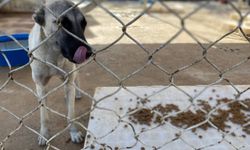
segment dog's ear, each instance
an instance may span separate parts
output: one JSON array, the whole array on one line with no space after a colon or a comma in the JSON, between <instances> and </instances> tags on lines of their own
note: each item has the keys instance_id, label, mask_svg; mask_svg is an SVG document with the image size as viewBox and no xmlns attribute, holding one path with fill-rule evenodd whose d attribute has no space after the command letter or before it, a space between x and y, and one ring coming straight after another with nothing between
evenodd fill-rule
<instances>
[{"instance_id":1,"label":"dog's ear","mask_svg":"<svg viewBox=\"0 0 250 150\"><path fill-rule=\"evenodd\" d=\"M40 7L42 8L37 9L33 15L33 18L35 22L42 26L45 24L45 12L44 7Z\"/></svg>"}]
</instances>

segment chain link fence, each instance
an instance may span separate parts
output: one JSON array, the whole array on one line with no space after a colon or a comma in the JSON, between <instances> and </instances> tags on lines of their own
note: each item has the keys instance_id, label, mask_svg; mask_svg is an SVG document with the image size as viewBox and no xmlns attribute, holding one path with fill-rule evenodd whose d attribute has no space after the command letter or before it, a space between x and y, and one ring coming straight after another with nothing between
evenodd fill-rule
<instances>
[{"instance_id":1,"label":"chain link fence","mask_svg":"<svg viewBox=\"0 0 250 150\"><path fill-rule=\"evenodd\" d=\"M228 68L222 70L212 61L207 57L210 49L214 47L225 38L237 32L242 35L244 41L250 42L250 38L242 27L245 20L250 13L249 9L243 13L237 6L236 1L227 1L226 5L239 15L239 19L238 23L234 29L226 33L218 39L215 39L211 42L204 44L187 28L186 23L189 18L208 6L212 3L220 3L220 1L202 1L199 5L183 17L170 6L167 1L156 0L149 4L133 19L126 23L98 1L92 0L95 5L116 20L121 26L121 35L108 45L100 49L93 49L94 53L92 57L72 71L68 72L50 62L34 57L33 54L40 46L52 38L56 32L48 36L34 49L28 49L11 35L4 32L4 28L0 30L0 34L5 35L13 40L28 53L30 59L29 63L20 67L13 68L10 63L7 56L2 52L0 53L4 58L8 65L8 76L0 87L0 92L11 82L19 86L28 91L33 95L38 98L36 91L32 88L15 80L15 73L30 65L35 60L36 60L49 66L64 74L65 80L60 85L47 92L43 98L47 97L58 90L66 84L70 76L75 72L82 69L92 63L96 64L107 72L116 79L118 89L111 94L100 99L96 99L86 91L74 85L77 90L87 97L92 100L92 108L88 111L70 121L76 123L80 128L88 133L93 139L93 144L99 145L100 149L134 149L134 146L122 148L116 147L112 147L104 143L99 142L100 138L89 130L87 126L82 124L79 120L84 117L88 116L97 108L117 114L115 111L108 110L98 107L99 103L123 90L128 92L137 97L140 104L145 104L147 99L153 101L151 97L158 94L171 87L175 87L180 92L186 95L189 99L190 105L196 108L196 113L192 113L185 109L181 110L175 106L170 105L154 107L146 107L143 105L135 109L128 111L127 116L131 116L130 122L124 121L122 116L118 115L119 123L126 122L128 126L134 129L134 123L147 124L155 118L156 128L165 124L183 129L172 139L166 142L162 145L158 145L152 146L152 149L166 149L169 144L177 140L181 140L192 149L206 149L225 142L232 146L233 149L244 149L244 146L240 147L236 146L225 138L228 135L232 135L234 131L228 132L225 131L226 125L219 118L233 116L232 122L239 124L242 129L249 137L250 123L250 119L249 115L250 109L250 104L249 100L241 100L239 96L248 91L250 87L244 90L240 90L230 79L225 78L224 75L229 72L248 62L250 58L250 56L247 56L239 62ZM203 60L216 70L218 77L216 81L206 86L207 89L224 81L237 92L234 99L225 99L219 103L214 107L209 106L205 101L197 104L195 99L206 90L204 89L194 97L180 87L175 82L176 75L188 69L197 64L201 63ZM156 4L160 4L164 9L172 14L180 21L180 26L179 31L175 34L158 48L149 50L131 34L127 32L130 26L147 14ZM133 41L134 45L138 46L144 51L148 58L144 65L122 78L114 72L107 66L97 59L100 53L107 51L119 42L124 36ZM155 62L155 55L174 41L183 32L190 36L202 50L202 57L196 59L191 63L171 72ZM124 82L143 71L148 65L152 65L165 74L169 81L169 85L151 95L149 94L144 97L140 96L135 92L129 89ZM7 113L15 118L19 122L18 126L0 141L1 150L5 149L6 143L22 128L26 128L34 134L40 136L39 132L23 122L30 117L42 107L45 107L49 112L64 118L69 119L66 115L59 112L54 109L44 105L40 101L34 109L20 117L4 106L0 106L0 110ZM197 129L198 128L206 129L209 128L215 128L220 134L222 138L215 143L198 148L191 145L181 137L184 132ZM58 150L57 145L54 145L50 142L59 136L69 129L70 125L61 130L46 140L46 149L53 149ZM92 47L82 39L73 34L61 25L61 29L78 40ZM60 16L56 16L57 20L76 7L85 1L81 0L72 7L64 12ZM133 129L134 133L134 139L138 142L144 145L138 137L147 130L137 133ZM224 112L221 108L227 105L232 112ZM92 144L85 149L96 149ZM2 1L0 6L4 6L7 1ZM48 8L45 8L53 15L53 11ZM241 113L234 112L235 107L237 111ZM116 130L117 129L113 129L110 134ZM169 115L174 110L174 114Z\"/></svg>"}]
</instances>

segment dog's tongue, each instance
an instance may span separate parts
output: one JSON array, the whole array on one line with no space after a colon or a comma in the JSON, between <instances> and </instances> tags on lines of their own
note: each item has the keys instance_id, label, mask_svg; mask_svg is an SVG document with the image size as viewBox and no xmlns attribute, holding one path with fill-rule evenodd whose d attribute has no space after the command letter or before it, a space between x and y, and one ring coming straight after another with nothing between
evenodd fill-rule
<instances>
[{"instance_id":1,"label":"dog's tongue","mask_svg":"<svg viewBox=\"0 0 250 150\"><path fill-rule=\"evenodd\" d=\"M87 51L86 47L82 46L80 46L75 53L74 56L73 60L77 63L79 64L85 61L86 59L86 55Z\"/></svg>"}]
</instances>

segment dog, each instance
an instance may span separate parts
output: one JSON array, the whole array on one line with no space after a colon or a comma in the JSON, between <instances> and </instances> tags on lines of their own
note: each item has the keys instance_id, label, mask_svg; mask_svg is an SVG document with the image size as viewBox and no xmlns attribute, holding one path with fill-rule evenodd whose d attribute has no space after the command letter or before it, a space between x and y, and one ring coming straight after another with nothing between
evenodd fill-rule
<instances>
[{"instance_id":1,"label":"dog","mask_svg":"<svg viewBox=\"0 0 250 150\"><path fill-rule=\"evenodd\" d=\"M33 14L33 19L35 23L30 33L29 40L29 49L31 50L37 48L32 54L36 59L31 62L32 78L35 84L38 98L41 104L40 111L40 121L41 125L40 130L40 135L38 138L38 145L46 145L47 140L50 138L47 126L48 122L48 115L46 107L46 86L52 76L56 75L65 81L65 75L63 72L48 64L51 64L63 69L66 72L74 70L77 64L80 64L92 56L93 53L91 47L87 43L84 33L87 23L85 18L81 11L76 7L66 13L62 17L58 18L65 11L75 5L71 2L66 0L46 0L44 5ZM68 113L68 119L71 141L74 143L79 143L83 141L83 136L81 132L77 130L76 125L70 121L75 117L75 112L74 108L75 104L75 98L81 98L81 92L75 89L74 84L79 85L79 80L77 76L77 72L74 72L67 77L67 81L64 88ZM66 32L62 27L81 39L84 41L81 41ZM51 36L47 41L40 45L40 43Z\"/></svg>"}]
</instances>

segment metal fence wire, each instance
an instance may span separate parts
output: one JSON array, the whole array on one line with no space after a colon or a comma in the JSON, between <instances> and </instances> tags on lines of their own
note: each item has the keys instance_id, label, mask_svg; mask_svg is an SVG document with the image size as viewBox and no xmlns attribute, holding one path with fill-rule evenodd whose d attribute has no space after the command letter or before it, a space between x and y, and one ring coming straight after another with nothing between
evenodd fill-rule
<instances>
[{"instance_id":1,"label":"metal fence wire","mask_svg":"<svg viewBox=\"0 0 250 150\"><path fill-rule=\"evenodd\" d=\"M140 103L145 103L145 99L149 100L152 95L148 94L146 97L142 97L127 87L124 82L141 72L150 65L152 65L169 77L170 84L154 94L158 94L170 87L174 87L189 97L190 106L194 106L197 110L197 114L204 114L200 119L195 113L189 112L188 120L196 119L199 120L192 124L186 124L182 126L178 121L178 117L182 116L182 120L185 120L185 114L188 110L180 110L172 106L171 107L171 111L176 110L176 113L170 115L159 108L166 108L168 106L160 106L157 108L150 108L150 114L145 107L140 107L127 113L127 116L132 115L133 119L128 124L133 130L134 122L141 121L137 118L140 113L145 114L149 113L149 116L142 117L142 125L143 123L143 119L156 114L156 120L159 124L153 128L157 128L165 124L172 126L176 125L177 127L181 128L175 138L167 141L162 145L155 145L150 148L153 149L166 149L169 144L177 140L181 140L187 146L193 149L206 149L222 143L222 142L231 145L232 149L242 149L246 148L245 146L239 147L236 146L225 137L234 133L232 132L226 132L221 124L217 122L215 118L217 114L223 113L226 116L230 114L222 111L220 107L227 106L233 110L234 108L238 108L239 114L231 112L231 114L237 116L236 119L244 116L243 110L249 114L250 110L250 102L247 100L242 102L239 98L241 95L250 89L250 87L243 91L238 89L230 80L224 77L225 74L248 62L250 58L250 56L247 56L240 62L224 70L222 70L213 62L209 59L208 54L209 50L225 38L238 31L246 41L250 42L250 39L243 29L242 25L245 19L250 13L249 8L245 14L237 7L236 1L227 1L226 5L239 15L240 18L237 26L233 29L214 41L204 45L187 27L186 22L189 18L212 3L219 3L222 1L204 1L189 13L183 16L173 10L167 1L159 0L155 0L147 5L140 14L135 17L130 21L126 23L98 1L92 0L91 2L104 11L117 21L122 26L121 31L121 35L115 39L112 43L100 49L94 49L94 55L84 63L80 65L75 69L69 72L67 72L50 62L34 57L33 54L38 48L57 33L54 33L50 35L35 48L29 50L11 35L4 32L2 28L0 34L5 35L12 39L27 52L30 58L29 63L17 68L12 67L6 55L2 52L0 53L8 64L9 71L8 76L5 81L0 87L0 93L9 83L13 83L28 91L36 97L38 98L36 91L30 87L17 81L15 78L15 73L23 69L31 64L35 60L45 64L65 74L65 81L58 86L50 90L43 98L47 97L58 90L65 85L69 77L75 72L87 66L91 63L95 63L111 75L117 80L117 87L120 87L113 93L100 99L96 99L90 94L74 85L83 94L92 100L92 109L71 120L71 122L75 122L82 129L88 133L93 139L93 144L99 145L100 149L134 149L134 147L138 142L148 147L137 137L151 129L142 131L139 133L133 132L136 142L134 146L129 145L123 148L112 147L105 143L98 142L101 138L89 131L87 126L83 125L79 120L88 115L97 108L117 114L114 110L108 110L98 107L98 103L116 94L122 89L137 97ZM175 83L175 78L177 74L192 67L197 64L201 63L201 61L205 61L213 68L217 71L218 80L206 86L208 88L223 81L232 87L237 93L234 100L226 100L218 106L211 108L204 102L201 106L194 102L195 97L192 96ZM158 48L153 50L149 50L141 43L129 33L127 31L129 27L149 12L156 3L161 5L165 9L177 18L180 22L181 26L178 32L175 34ZM138 46L146 53L148 58L144 65L129 74L123 78L120 77L108 67L96 58L100 53L108 50L119 42L124 36L132 40L134 44ZM156 63L154 59L155 55L177 38L183 32L190 36L202 50L202 57L198 58L191 63L184 66L172 72L170 72L160 65ZM5 107L0 105L0 110L14 117L19 122L15 129L8 134L4 139L0 139L0 146L2 150L5 149L7 141L11 139L21 128L25 128L38 136L41 134L23 121L30 117L42 107L44 107L50 112L63 118L68 119L66 115L59 112L54 109L44 105L40 101L35 108L23 116L19 116ZM197 148L190 144L181 137L184 132L198 128L207 128L207 126L216 129L220 133L221 137L216 143L207 145ZM46 149L53 149L58 150L57 145L54 145L50 142L64 133L71 125L67 125L64 129L59 131L48 139L44 137L47 141L46 145ZM238 122L243 130L249 134L250 124L250 119L249 115L244 117L242 122ZM58 20L64 15L85 1L86 0L81 0L72 7L64 12L60 16L56 16ZM80 41L92 47L82 39L73 34L61 25L60 28ZM118 116L119 120L118 123L127 122L123 120L123 116ZM54 15L52 10L49 8L45 8L53 15ZM85 148L95 149L91 143L90 146ZM110 134L116 130L116 128L109 133ZM2 1L2 3L6 3L6 1Z\"/></svg>"}]
</instances>

